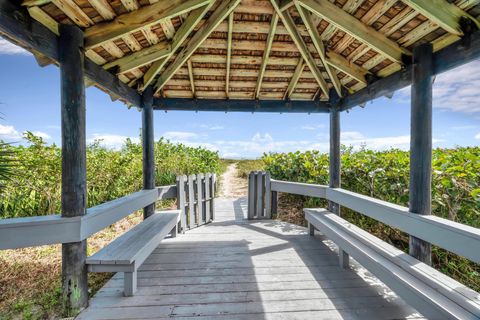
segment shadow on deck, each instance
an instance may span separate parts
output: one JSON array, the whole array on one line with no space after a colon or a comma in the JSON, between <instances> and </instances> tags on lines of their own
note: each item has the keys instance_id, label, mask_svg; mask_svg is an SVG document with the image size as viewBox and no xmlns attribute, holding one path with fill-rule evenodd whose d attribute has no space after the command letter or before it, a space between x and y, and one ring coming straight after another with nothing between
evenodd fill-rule
<instances>
[{"instance_id":1,"label":"shadow on deck","mask_svg":"<svg viewBox=\"0 0 480 320\"><path fill-rule=\"evenodd\" d=\"M134 297L123 297L123 274L117 274L100 290L90 302L90 307L80 314L79 319L149 319L156 318L209 319L399 319L404 318L417 319L421 316L364 269L352 261L352 270L344 270L338 267L338 257L334 246L320 236L309 237L306 228L283 222L270 220L253 222L246 220L246 199L216 199L216 222L189 231L173 239L166 239L151 255L139 269L138 290Z\"/></svg>"}]
</instances>

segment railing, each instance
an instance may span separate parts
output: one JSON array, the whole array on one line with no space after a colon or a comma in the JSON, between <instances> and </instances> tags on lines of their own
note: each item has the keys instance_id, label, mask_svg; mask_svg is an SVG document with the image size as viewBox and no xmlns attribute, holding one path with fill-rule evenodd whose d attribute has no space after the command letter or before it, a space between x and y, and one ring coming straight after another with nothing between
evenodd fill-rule
<instances>
[{"instance_id":1,"label":"railing","mask_svg":"<svg viewBox=\"0 0 480 320\"><path fill-rule=\"evenodd\" d=\"M183 231L205 223L214 219L215 174L201 174L196 176L184 177L179 177L176 185L163 186L148 190L142 190L115 200L104 203L88 209L84 216L70 217L63 217L59 215L51 215L6 219L0 220L0 249L13 249L33 246L77 242L84 240L96 233L136 211L141 209L157 201L178 198L179 209L182 209L180 225ZM183 188L179 187L178 181L184 180Z\"/></svg>"},{"instance_id":2,"label":"railing","mask_svg":"<svg viewBox=\"0 0 480 320\"><path fill-rule=\"evenodd\" d=\"M249 191L253 189L255 191L252 196L249 192L249 209L252 198L267 198L264 194L280 192L320 198L328 200L372 218L411 235L462 256L476 263L480 263L480 229L469 226L436 216L430 215L421 215L409 212L408 208L339 188L329 188L328 186L302 183L289 182L270 179L269 184L261 184L262 188L254 188L249 184ZM269 176L266 172L261 174L257 172L255 176ZM268 205L261 205L265 208L273 207ZM270 213L266 212L263 216L267 217Z\"/></svg>"},{"instance_id":3,"label":"railing","mask_svg":"<svg viewBox=\"0 0 480 320\"><path fill-rule=\"evenodd\" d=\"M177 177L177 190L178 196L177 207L182 210L180 224L182 231L188 230L210 222L214 220L214 204L216 179L216 175L208 173L186 176L181 176Z\"/></svg>"}]
</instances>

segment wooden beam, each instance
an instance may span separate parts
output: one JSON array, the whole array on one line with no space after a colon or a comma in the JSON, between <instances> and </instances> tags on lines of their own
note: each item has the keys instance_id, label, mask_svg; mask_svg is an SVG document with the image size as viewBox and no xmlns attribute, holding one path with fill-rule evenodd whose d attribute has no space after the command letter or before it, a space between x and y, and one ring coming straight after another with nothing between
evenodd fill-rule
<instances>
[{"instance_id":1,"label":"wooden beam","mask_svg":"<svg viewBox=\"0 0 480 320\"><path fill-rule=\"evenodd\" d=\"M142 29L158 23L162 20L177 16L208 4L211 0L187 0L185 1L175 0L169 1L161 1L148 6L141 7L140 9L118 16L112 21L97 24L85 30L85 47L89 49L120 38L125 35Z\"/></svg>"},{"instance_id":2,"label":"wooden beam","mask_svg":"<svg viewBox=\"0 0 480 320\"><path fill-rule=\"evenodd\" d=\"M234 22L234 15L232 12L229 16L228 21L228 26L227 47L226 68L225 86L225 90L227 98L229 97L229 93L230 71L231 58L232 44L233 28Z\"/></svg>"},{"instance_id":3,"label":"wooden beam","mask_svg":"<svg viewBox=\"0 0 480 320\"><path fill-rule=\"evenodd\" d=\"M305 61L301 58L300 58L298 63L286 90L284 95L284 99L290 98L295 89L300 77L301 76L306 65Z\"/></svg>"},{"instance_id":4,"label":"wooden beam","mask_svg":"<svg viewBox=\"0 0 480 320\"><path fill-rule=\"evenodd\" d=\"M155 98L154 105L155 110L172 111L201 111L224 112L233 112L288 113L329 113L329 105L320 101L292 101L270 100L247 100L241 99L237 100L233 99L226 100L210 99L193 99L171 98Z\"/></svg>"},{"instance_id":5,"label":"wooden beam","mask_svg":"<svg viewBox=\"0 0 480 320\"><path fill-rule=\"evenodd\" d=\"M402 63L402 54L411 55L407 50L402 48L396 43L374 29L366 25L334 4L333 4L327 0L296 0L299 4L317 15L318 15L353 37L367 44L378 52L384 55L395 62Z\"/></svg>"},{"instance_id":6,"label":"wooden beam","mask_svg":"<svg viewBox=\"0 0 480 320\"><path fill-rule=\"evenodd\" d=\"M466 17L470 19L479 27L480 27L478 20L471 16L456 5L445 0L432 0L428 1L416 0L401 0L406 4L429 19L448 32L457 35L464 35L460 25L460 20L462 17Z\"/></svg>"},{"instance_id":7,"label":"wooden beam","mask_svg":"<svg viewBox=\"0 0 480 320\"><path fill-rule=\"evenodd\" d=\"M410 173L409 196L409 211L415 214L427 215L431 215L431 194L432 148L432 93L434 72L433 69L433 48L431 43L425 43L413 49L413 67L411 93L411 128L410 151ZM432 262L431 257L431 244L411 235L409 238L409 254L430 266Z\"/></svg>"},{"instance_id":8,"label":"wooden beam","mask_svg":"<svg viewBox=\"0 0 480 320\"><path fill-rule=\"evenodd\" d=\"M193 73L193 69L191 60L189 59L187 62L188 72L189 76L189 80L191 87L191 89L193 97L195 97L195 85Z\"/></svg>"},{"instance_id":9,"label":"wooden beam","mask_svg":"<svg viewBox=\"0 0 480 320\"><path fill-rule=\"evenodd\" d=\"M342 89L341 84L335 71L327 61L326 52L323 42L319 34L316 26L313 21L311 17L311 13L304 8L297 4L296 7L305 25L316 50L319 55L323 65L326 70L337 93L341 98L342 94Z\"/></svg>"},{"instance_id":10,"label":"wooden beam","mask_svg":"<svg viewBox=\"0 0 480 320\"><path fill-rule=\"evenodd\" d=\"M116 14L112 7L110 5L106 0L88 0L89 2L95 9L100 15L103 19L107 20L111 20L115 18Z\"/></svg>"},{"instance_id":11,"label":"wooden beam","mask_svg":"<svg viewBox=\"0 0 480 320\"><path fill-rule=\"evenodd\" d=\"M7 40L9 40L31 52L35 51L53 60L57 64L59 63L58 46L58 37L50 30L38 22L30 18L23 8L13 5L11 1L5 0L0 0L0 33L4 35ZM136 106L140 106L140 95L134 90L130 88L119 80L116 76L108 72L89 59L85 59L85 75L103 89L120 97L127 102Z\"/></svg>"},{"instance_id":12,"label":"wooden beam","mask_svg":"<svg viewBox=\"0 0 480 320\"><path fill-rule=\"evenodd\" d=\"M142 99L142 135L143 157L143 189L148 190L155 189L155 154L154 149L155 145L154 138L154 126L153 103L153 89L150 87L143 92ZM155 203L154 203L144 207L143 214L144 220L155 213Z\"/></svg>"},{"instance_id":13,"label":"wooden beam","mask_svg":"<svg viewBox=\"0 0 480 320\"><path fill-rule=\"evenodd\" d=\"M333 107L330 111L330 135L329 158L329 188L340 188L341 184L341 156L340 149L341 145L340 136L340 111ZM344 268L348 268L349 264L349 255L339 247L338 250L340 267ZM340 204L328 200L328 210L336 215L341 216Z\"/></svg>"},{"instance_id":14,"label":"wooden beam","mask_svg":"<svg viewBox=\"0 0 480 320\"><path fill-rule=\"evenodd\" d=\"M277 13L280 17L284 25L289 32L292 39L296 45L299 51L312 73L314 74L315 78L321 89L327 98L329 97L329 88L315 62L309 50L302 37L298 31L294 22L288 10L283 12L281 11L277 0L270 0L273 6Z\"/></svg>"},{"instance_id":15,"label":"wooden beam","mask_svg":"<svg viewBox=\"0 0 480 320\"><path fill-rule=\"evenodd\" d=\"M72 0L53 0L52 2L62 11L77 25L81 27L88 27L94 24L94 23L84 11Z\"/></svg>"},{"instance_id":16,"label":"wooden beam","mask_svg":"<svg viewBox=\"0 0 480 320\"><path fill-rule=\"evenodd\" d=\"M267 37L265 50L264 51L262 61L259 72L259 75L257 79L257 83L255 93L255 99L258 99L259 97L260 92L264 75L270 54L271 49L272 45L275 35L276 31L276 27L278 23L279 17L275 12L272 16L272 18L270 27L270 31Z\"/></svg>"},{"instance_id":17,"label":"wooden beam","mask_svg":"<svg viewBox=\"0 0 480 320\"><path fill-rule=\"evenodd\" d=\"M61 25L60 30L60 37L58 45L61 82L61 116L62 158L62 178L61 199L62 217L80 217L86 215L87 193L86 168L86 117L84 71L84 52L82 48L84 41L82 30L72 25ZM87 255L87 247L86 240L62 244L62 277L63 307L67 314L75 314L88 305L88 295L87 268L85 262Z\"/></svg>"},{"instance_id":18,"label":"wooden beam","mask_svg":"<svg viewBox=\"0 0 480 320\"><path fill-rule=\"evenodd\" d=\"M171 50L170 54L160 60L153 63L149 70L145 74L143 80L143 86L145 87L151 84L156 76L163 68L172 56L178 49L194 29L195 27L212 6L214 2L212 0L208 5L194 10L189 14L187 18L183 23L172 39Z\"/></svg>"},{"instance_id":19,"label":"wooden beam","mask_svg":"<svg viewBox=\"0 0 480 320\"><path fill-rule=\"evenodd\" d=\"M156 83L155 88L155 93L158 92L175 73L190 57L202 43L229 14L233 11L240 1L241 0L231 0L227 1L222 1L215 11L212 14L205 23L200 30L197 31L187 44L177 56L175 60L165 69Z\"/></svg>"},{"instance_id":20,"label":"wooden beam","mask_svg":"<svg viewBox=\"0 0 480 320\"><path fill-rule=\"evenodd\" d=\"M412 84L412 67L410 65L391 75L371 83L368 87L348 96L344 97L338 104L342 111L364 104L367 102L383 96L387 96L398 90L406 87ZM480 31L477 31L470 35L470 45L466 48L461 42L457 42L437 52L433 55L434 71L434 75L440 74L480 58Z\"/></svg>"}]
</instances>

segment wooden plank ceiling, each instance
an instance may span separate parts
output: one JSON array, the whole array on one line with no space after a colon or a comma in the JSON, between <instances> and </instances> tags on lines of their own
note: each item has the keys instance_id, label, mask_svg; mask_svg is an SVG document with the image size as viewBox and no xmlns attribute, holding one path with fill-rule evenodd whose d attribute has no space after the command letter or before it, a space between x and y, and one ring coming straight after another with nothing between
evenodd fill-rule
<instances>
[{"instance_id":1,"label":"wooden plank ceiling","mask_svg":"<svg viewBox=\"0 0 480 320\"><path fill-rule=\"evenodd\" d=\"M148 85L153 85L156 97L212 99L328 100L332 91L341 96L363 89L369 82L397 72L408 59L413 47L423 42L433 42L435 52L460 39L467 25L477 26L480 13L480 0L294 0L106 0L24 0L23 5L27 7L31 16L57 34L59 23L76 24L84 30L86 54L91 60L118 76L120 80L141 92Z\"/></svg>"}]
</instances>

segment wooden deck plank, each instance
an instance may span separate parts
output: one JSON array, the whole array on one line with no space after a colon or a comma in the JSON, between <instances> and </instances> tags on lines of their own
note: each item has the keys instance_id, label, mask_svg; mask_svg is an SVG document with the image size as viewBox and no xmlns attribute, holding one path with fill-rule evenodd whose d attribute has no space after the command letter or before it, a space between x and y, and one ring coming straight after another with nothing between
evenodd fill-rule
<instances>
[{"instance_id":1,"label":"wooden deck plank","mask_svg":"<svg viewBox=\"0 0 480 320\"><path fill-rule=\"evenodd\" d=\"M393 293L382 283L354 261L350 270L338 268L336 247L321 236L309 237L306 228L282 222L269 220L259 221L247 221L247 203L245 199L219 199L215 200L216 217L214 222L188 231L176 238L165 239L138 270L138 289L134 297L122 297L123 275L119 272L97 293L90 303L90 307L82 312L78 319L177 319L336 319L396 319L400 318L421 319L421 315Z\"/></svg>"}]
</instances>

